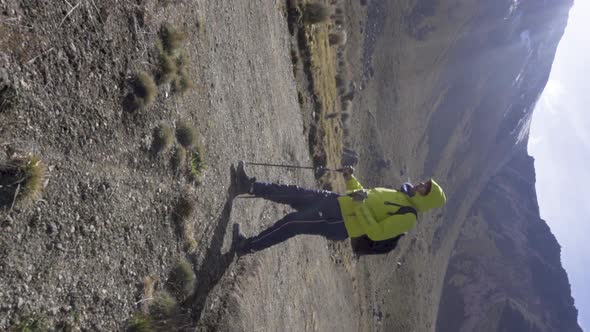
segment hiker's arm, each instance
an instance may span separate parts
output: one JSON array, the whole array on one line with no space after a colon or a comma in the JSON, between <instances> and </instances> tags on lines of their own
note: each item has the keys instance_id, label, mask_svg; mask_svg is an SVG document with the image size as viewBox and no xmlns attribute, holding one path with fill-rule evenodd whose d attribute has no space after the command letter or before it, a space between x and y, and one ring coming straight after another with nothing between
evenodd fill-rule
<instances>
[{"instance_id":1,"label":"hiker's arm","mask_svg":"<svg viewBox=\"0 0 590 332\"><path fill-rule=\"evenodd\" d=\"M388 217L379 223L375 220L369 211L361 208L364 218L359 218L362 224L364 222L363 228L364 228L368 237L374 241L381 241L395 237L413 228L416 223L416 218L414 214L408 213L409 214L396 215Z\"/></svg>"},{"instance_id":2,"label":"hiker's arm","mask_svg":"<svg viewBox=\"0 0 590 332\"><path fill-rule=\"evenodd\" d=\"M346 185L347 191L353 191L365 189L363 187L357 179L352 175L350 176L352 177L348 180L346 180Z\"/></svg>"},{"instance_id":3,"label":"hiker's arm","mask_svg":"<svg viewBox=\"0 0 590 332\"><path fill-rule=\"evenodd\" d=\"M350 166L344 166L342 172L343 176L346 182L346 190L349 191L354 191L364 189L362 186L354 176L353 174L354 170L354 168Z\"/></svg>"}]
</instances>

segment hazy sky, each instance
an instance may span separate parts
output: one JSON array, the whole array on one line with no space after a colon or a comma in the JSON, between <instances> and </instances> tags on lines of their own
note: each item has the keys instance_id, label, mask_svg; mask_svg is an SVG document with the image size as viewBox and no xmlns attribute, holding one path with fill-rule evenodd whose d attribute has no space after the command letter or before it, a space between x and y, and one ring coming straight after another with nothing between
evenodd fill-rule
<instances>
[{"instance_id":1,"label":"hazy sky","mask_svg":"<svg viewBox=\"0 0 590 332\"><path fill-rule=\"evenodd\" d=\"M585 192L590 190L590 0L577 0L571 11L565 34L559 45L549 81L534 112L529 141L529 153L535 158L536 186L541 216L548 224L562 247L561 256L562 263L568 274L576 306L579 312L578 321L584 330L590 328L590 232L590 195Z\"/></svg>"}]
</instances>

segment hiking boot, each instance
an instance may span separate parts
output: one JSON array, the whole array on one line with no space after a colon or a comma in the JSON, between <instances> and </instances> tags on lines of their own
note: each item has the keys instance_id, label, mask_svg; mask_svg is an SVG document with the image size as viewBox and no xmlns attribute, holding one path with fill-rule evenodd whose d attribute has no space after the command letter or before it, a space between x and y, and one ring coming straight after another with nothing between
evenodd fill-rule
<instances>
[{"instance_id":1,"label":"hiking boot","mask_svg":"<svg viewBox=\"0 0 590 332\"><path fill-rule=\"evenodd\" d=\"M249 248L248 243L249 245L249 239L242 234L239 229L239 224L234 224L232 231L232 242L231 246L234 251L238 257L253 253L253 251Z\"/></svg>"},{"instance_id":2,"label":"hiking boot","mask_svg":"<svg viewBox=\"0 0 590 332\"><path fill-rule=\"evenodd\" d=\"M252 194L253 189L253 185L256 180L256 177L249 177L246 173L244 168L246 163L243 161L239 161L235 174L236 193L237 195L244 194Z\"/></svg>"}]
</instances>

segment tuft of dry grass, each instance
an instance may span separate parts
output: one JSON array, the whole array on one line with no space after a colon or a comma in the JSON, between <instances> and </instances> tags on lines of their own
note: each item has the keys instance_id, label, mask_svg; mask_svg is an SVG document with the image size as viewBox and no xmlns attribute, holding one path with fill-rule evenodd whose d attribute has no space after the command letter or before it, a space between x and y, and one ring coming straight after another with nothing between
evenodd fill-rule
<instances>
[{"instance_id":1,"label":"tuft of dry grass","mask_svg":"<svg viewBox=\"0 0 590 332\"><path fill-rule=\"evenodd\" d=\"M196 145L192 151L190 159L189 170L190 175L192 180L199 183L203 170L205 169L205 165L203 149L200 144L196 144Z\"/></svg>"},{"instance_id":2,"label":"tuft of dry grass","mask_svg":"<svg viewBox=\"0 0 590 332\"><path fill-rule=\"evenodd\" d=\"M171 158L171 165L175 172L181 172L185 169L186 165L186 157L187 153L185 148L181 146L177 146L175 149L173 154Z\"/></svg>"},{"instance_id":3,"label":"tuft of dry grass","mask_svg":"<svg viewBox=\"0 0 590 332\"><path fill-rule=\"evenodd\" d=\"M346 100L342 102L341 106L342 112L351 112L352 108L352 102L350 100Z\"/></svg>"},{"instance_id":4,"label":"tuft of dry grass","mask_svg":"<svg viewBox=\"0 0 590 332\"><path fill-rule=\"evenodd\" d=\"M2 86L0 80L0 113L4 113L2 112L13 109L17 106L19 101L18 94L16 90L13 86L8 85Z\"/></svg>"},{"instance_id":5,"label":"tuft of dry grass","mask_svg":"<svg viewBox=\"0 0 590 332\"><path fill-rule=\"evenodd\" d=\"M132 110L142 109L148 106L153 103L155 99L157 94L157 90L156 85L153 78L149 73L143 71L138 73L131 81L132 95L130 95L129 105Z\"/></svg>"},{"instance_id":6,"label":"tuft of dry grass","mask_svg":"<svg viewBox=\"0 0 590 332\"><path fill-rule=\"evenodd\" d=\"M193 83L189 76L188 66L189 64L189 57L187 53L183 51L176 59L176 64L177 70L175 78L172 82L172 88L173 92L177 93L184 94L192 88L194 84Z\"/></svg>"},{"instance_id":7,"label":"tuft of dry grass","mask_svg":"<svg viewBox=\"0 0 590 332\"><path fill-rule=\"evenodd\" d=\"M37 332L48 331L50 330L47 321L46 317L39 315L28 315L30 316L25 316L11 328L10 327L9 331L20 332Z\"/></svg>"},{"instance_id":8,"label":"tuft of dry grass","mask_svg":"<svg viewBox=\"0 0 590 332\"><path fill-rule=\"evenodd\" d=\"M33 201L37 200L40 196L44 186L44 182L46 173L46 169L39 156L32 155L21 161L22 172L24 177L24 182L22 186L22 195L19 199L23 200L27 199Z\"/></svg>"},{"instance_id":9,"label":"tuft of dry grass","mask_svg":"<svg viewBox=\"0 0 590 332\"><path fill-rule=\"evenodd\" d=\"M180 259L175 265L170 272L169 277L167 281L166 286L169 290L175 297L178 301L182 301L192 295L194 291L196 283L196 276L194 272L191 264L185 259Z\"/></svg>"},{"instance_id":10,"label":"tuft of dry grass","mask_svg":"<svg viewBox=\"0 0 590 332\"><path fill-rule=\"evenodd\" d=\"M178 124L176 130L176 137L178 141L182 146L188 150L192 148L197 142L198 135L195 127L191 124L187 122L183 121Z\"/></svg>"},{"instance_id":11,"label":"tuft of dry grass","mask_svg":"<svg viewBox=\"0 0 590 332\"><path fill-rule=\"evenodd\" d=\"M169 149L172 145L174 140L174 136L172 128L166 124L160 124L158 127L154 128L153 134L153 138L151 148L153 154L156 154L164 152Z\"/></svg>"},{"instance_id":12,"label":"tuft of dry grass","mask_svg":"<svg viewBox=\"0 0 590 332\"><path fill-rule=\"evenodd\" d=\"M188 53L179 51L182 44L186 38L186 34L184 31L174 28L168 24L164 24L161 28L160 33L160 41L156 44L160 54L159 84L171 83L172 92L183 94L187 92L193 85L188 73L189 58Z\"/></svg>"},{"instance_id":13,"label":"tuft of dry grass","mask_svg":"<svg viewBox=\"0 0 590 332\"><path fill-rule=\"evenodd\" d=\"M336 86L339 90L343 90L345 87L346 81L342 75L340 74L339 74L335 76L335 80Z\"/></svg>"},{"instance_id":14,"label":"tuft of dry grass","mask_svg":"<svg viewBox=\"0 0 590 332\"><path fill-rule=\"evenodd\" d=\"M330 119L335 118L340 114L336 112L334 112L332 113L326 114L324 117L324 119Z\"/></svg>"},{"instance_id":15,"label":"tuft of dry grass","mask_svg":"<svg viewBox=\"0 0 590 332\"><path fill-rule=\"evenodd\" d=\"M349 121L348 120L350 117L350 113L346 112L341 112L341 118L343 122Z\"/></svg>"},{"instance_id":16,"label":"tuft of dry grass","mask_svg":"<svg viewBox=\"0 0 590 332\"><path fill-rule=\"evenodd\" d=\"M303 11L303 21L308 24L314 24L326 22L330 17L330 11L326 5L322 3L316 2L311 3L304 4Z\"/></svg>"},{"instance_id":17,"label":"tuft of dry grass","mask_svg":"<svg viewBox=\"0 0 590 332\"><path fill-rule=\"evenodd\" d=\"M292 46L291 51L291 60L293 65L295 66L297 65L299 61L299 57L296 49Z\"/></svg>"},{"instance_id":18,"label":"tuft of dry grass","mask_svg":"<svg viewBox=\"0 0 590 332\"><path fill-rule=\"evenodd\" d=\"M181 52L176 58L176 65L179 70L185 70L189 64L190 60L188 53L184 52Z\"/></svg>"},{"instance_id":19,"label":"tuft of dry grass","mask_svg":"<svg viewBox=\"0 0 590 332\"><path fill-rule=\"evenodd\" d=\"M178 201L175 211L175 213L176 217L183 221L189 219L192 215L194 211L194 206L192 201L190 197L181 196Z\"/></svg>"},{"instance_id":20,"label":"tuft of dry grass","mask_svg":"<svg viewBox=\"0 0 590 332\"><path fill-rule=\"evenodd\" d=\"M149 304L153 299L157 280L155 277L151 276L146 276L143 280L143 290L141 306L141 311L145 314L149 313Z\"/></svg>"},{"instance_id":21,"label":"tuft of dry grass","mask_svg":"<svg viewBox=\"0 0 590 332\"><path fill-rule=\"evenodd\" d=\"M342 46L346 44L347 39L347 35L345 31L343 30L339 30L341 31L336 31L329 34L329 42L331 46Z\"/></svg>"},{"instance_id":22,"label":"tuft of dry grass","mask_svg":"<svg viewBox=\"0 0 590 332\"><path fill-rule=\"evenodd\" d=\"M198 11L195 18L195 22L199 33L203 33L205 30L205 18L202 12L200 11Z\"/></svg>"},{"instance_id":23,"label":"tuft of dry grass","mask_svg":"<svg viewBox=\"0 0 590 332\"><path fill-rule=\"evenodd\" d=\"M140 313L136 314L129 320L126 331L129 332L156 332L152 325L152 321L148 315Z\"/></svg>"},{"instance_id":24,"label":"tuft of dry grass","mask_svg":"<svg viewBox=\"0 0 590 332\"><path fill-rule=\"evenodd\" d=\"M184 94L188 91L193 87L193 84L190 78L187 70L182 69L180 70L179 70L175 78L172 82L172 88L173 92L177 93Z\"/></svg>"},{"instance_id":25,"label":"tuft of dry grass","mask_svg":"<svg viewBox=\"0 0 590 332\"><path fill-rule=\"evenodd\" d=\"M30 155L25 157L16 157L7 162L0 164L0 206L7 206L11 207L15 204L26 204L38 200L40 197L45 185L46 173L45 165L37 155Z\"/></svg>"},{"instance_id":26,"label":"tuft of dry grass","mask_svg":"<svg viewBox=\"0 0 590 332\"><path fill-rule=\"evenodd\" d=\"M195 238L195 224L191 217L193 216L195 207L193 201L193 196L188 188L187 188L179 199L175 210L173 216L175 223L175 231L177 235L183 242L184 250L190 253L197 249L197 242Z\"/></svg>"},{"instance_id":27,"label":"tuft of dry grass","mask_svg":"<svg viewBox=\"0 0 590 332\"><path fill-rule=\"evenodd\" d=\"M142 307L141 311L136 313L128 322L127 327L127 331L142 332L169 331L181 331L190 330L192 324L190 314L188 314L188 310L180 305L178 298L175 298L168 290L158 290L154 296L155 279L147 276L144 280L144 290ZM195 280L191 281L191 275L183 275L187 271L177 271L178 265L172 271L175 273L179 273L177 282L184 282L194 285L189 289L191 293L194 288ZM182 299L187 297L186 293L182 293ZM183 265L182 269L186 268ZM179 288L185 291L186 289Z\"/></svg>"},{"instance_id":28,"label":"tuft of dry grass","mask_svg":"<svg viewBox=\"0 0 590 332\"><path fill-rule=\"evenodd\" d=\"M176 59L172 56L166 53L160 53L160 71L158 80L160 84L164 83L168 83L175 80L177 76L177 63Z\"/></svg>"},{"instance_id":29,"label":"tuft of dry grass","mask_svg":"<svg viewBox=\"0 0 590 332\"><path fill-rule=\"evenodd\" d=\"M187 36L186 32L180 29L175 28L168 24L164 24L161 28L160 33L160 37L164 51L170 55L175 53L181 46L185 40Z\"/></svg>"},{"instance_id":30,"label":"tuft of dry grass","mask_svg":"<svg viewBox=\"0 0 590 332\"><path fill-rule=\"evenodd\" d=\"M179 310L177 301L171 294L166 291L159 291L155 296L153 301L150 306L149 311L150 315L153 320L161 321L174 316Z\"/></svg>"},{"instance_id":31,"label":"tuft of dry grass","mask_svg":"<svg viewBox=\"0 0 590 332\"><path fill-rule=\"evenodd\" d=\"M183 231L183 242L184 250L189 253L193 253L197 248L198 244L195 237L195 225L194 221L186 220L184 224Z\"/></svg>"}]
</instances>

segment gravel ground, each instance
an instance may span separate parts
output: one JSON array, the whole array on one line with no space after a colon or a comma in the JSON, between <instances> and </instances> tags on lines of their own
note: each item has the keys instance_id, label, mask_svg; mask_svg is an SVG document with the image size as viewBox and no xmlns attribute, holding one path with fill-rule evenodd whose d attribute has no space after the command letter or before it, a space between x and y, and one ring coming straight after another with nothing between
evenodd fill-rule
<instances>
[{"instance_id":1,"label":"gravel ground","mask_svg":"<svg viewBox=\"0 0 590 332\"><path fill-rule=\"evenodd\" d=\"M356 293L354 261L338 259L325 240L305 237L237 262L227 247L232 223L240 222L247 235L262 230L286 210L257 200L229 200L230 164L242 160L311 164L289 56L290 40L282 1L99 1L85 0L76 3L40 1L0 1L0 67L2 86L16 92L17 102L0 110L0 158L5 161L13 154L37 153L47 168L47 183L41 199L33 204L4 209L0 215L0 329L6 329L30 315L43 316L52 326L68 326L83 330L121 331L129 317L138 309L143 278L150 275L162 280L179 257L187 257L193 264L198 280L193 313L200 329L253 331L258 330L366 330L359 319L361 298ZM182 48L189 53L189 73L195 87L183 96L172 95L166 86L159 86L155 104L132 113L123 110L122 101L129 89L128 81L139 70L154 72L157 68L156 48L157 32L165 21L185 29L189 36ZM193 123L200 131L207 167L198 186L173 172L169 164L170 151L154 159L149 153L152 129L162 122L174 125L182 119ZM187 252L171 215L181 195L193 199L196 212L190 221L195 224L196 251ZM316 186L310 173L253 168L249 170L260 179Z\"/></svg>"}]
</instances>

